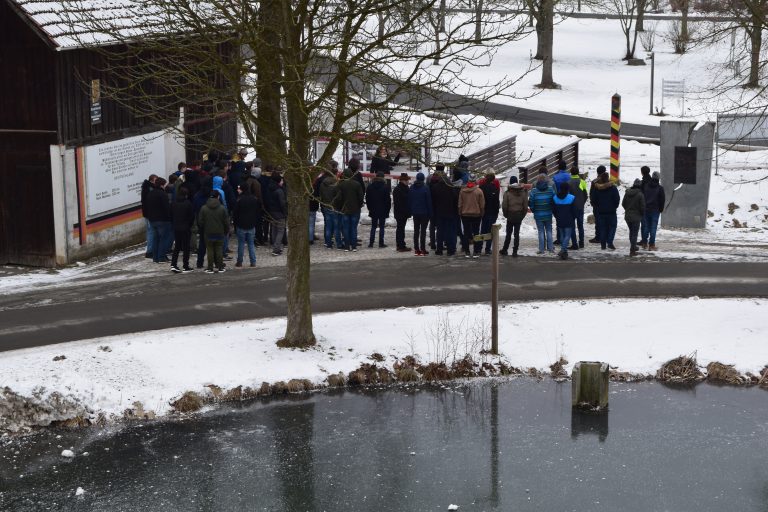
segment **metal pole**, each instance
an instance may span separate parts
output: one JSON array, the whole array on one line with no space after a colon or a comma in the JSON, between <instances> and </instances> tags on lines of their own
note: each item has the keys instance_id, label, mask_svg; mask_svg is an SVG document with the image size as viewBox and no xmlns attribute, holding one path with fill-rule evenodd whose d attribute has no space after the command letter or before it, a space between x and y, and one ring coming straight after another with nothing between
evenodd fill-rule
<instances>
[{"instance_id":1,"label":"metal pole","mask_svg":"<svg viewBox=\"0 0 768 512\"><path fill-rule=\"evenodd\" d=\"M491 227L492 241L492 295L491 299L492 313L492 341L491 354L498 354L498 295L499 261L499 240L500 224L495 224Z\"/></svg>"},{"instance_id":2,"label":"metal pole","mask_svg":"<svg viewBox=\"0 0 768 512\"><path fill-rule=\"evenodd\" d=\"M653 115L654 99L654 82L655 60L655 52L650 52L651 60L651 73L650 96L650 106L649 115Z\"/></svg>"}]
</instances>

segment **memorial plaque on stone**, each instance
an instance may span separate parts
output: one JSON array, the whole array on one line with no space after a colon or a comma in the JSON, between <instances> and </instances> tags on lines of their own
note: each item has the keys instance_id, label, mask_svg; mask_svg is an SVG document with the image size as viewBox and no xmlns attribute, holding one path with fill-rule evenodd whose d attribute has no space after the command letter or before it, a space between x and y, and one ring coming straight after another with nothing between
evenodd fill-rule
<instances>
[{"instance_id":1,"label":"memorial plaque on stone","mask_svg":"<svg viewBox=\"0 0 768 512\"><path fill-rule=\"evenodd\" d=\"M676 146L674 149L674 184L696 184L697 180L697 174L696 170L697 164L697 147Z\"/></svg>"}]
</instances>

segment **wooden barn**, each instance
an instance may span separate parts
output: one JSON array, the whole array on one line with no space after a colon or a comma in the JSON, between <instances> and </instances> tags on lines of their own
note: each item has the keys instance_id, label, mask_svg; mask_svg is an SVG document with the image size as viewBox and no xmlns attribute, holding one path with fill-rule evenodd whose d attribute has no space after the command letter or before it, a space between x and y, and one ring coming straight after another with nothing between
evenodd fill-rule
<instances>
[{"instance_id":1,"label":"wooden barn","mask_svg":"<svg viewBox=\"0 0 768 512\"><path fill-rule=\"evenodd\" d=\"M51 2L36 0L0 0L0 65L5 72L0 84L0 263L46 266L62 265L139 241L143 238L144 226L139 202L141 182L150 174L169 175L179 162L200 156L198 147L193 155L187 153L184 137L167 129L176 126L198 133L215 122L202 118L185 120L181 109L178 116L164 124L154 124L120 104L101 97L100 86L105 80L102 54L83 46L62 21L62 14L71 1ZM216 123L219 144L235 146L238 127L232 123ZM95 12L108 17L111 3L100 2ZM79 7L89 3L77 1Z\"/></svg>"}]
</instances>

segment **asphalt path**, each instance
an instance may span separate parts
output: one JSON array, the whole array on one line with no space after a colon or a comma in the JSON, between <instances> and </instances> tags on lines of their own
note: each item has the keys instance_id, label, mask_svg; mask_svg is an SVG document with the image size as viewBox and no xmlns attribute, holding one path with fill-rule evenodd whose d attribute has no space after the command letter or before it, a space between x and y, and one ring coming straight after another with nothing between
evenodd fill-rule
<instances>
[{"instance_id":1,"label":"asphalt path","mask_svg":"<svg viewBox=\"0 0 768 512\"><path fill-rule=\"evenodd\" d=\"M284 268L273 267L231 271L210 276L199 271L190 274L146 273L112 270L80 282L0 296L0 351L4 351L132 332L220 322L284 316L286 312ZM678 296L725 297L768 297L768 264L741 262L634 262L566 262L537 258L505 258L502 262L499 294L502 301L521 301L621 297L661 297ZM430 258L337 262L312 265L312 306L315 313L394 308L408 306L486 302L490 296L490 259Z\"/></svg>"}]
</instances>

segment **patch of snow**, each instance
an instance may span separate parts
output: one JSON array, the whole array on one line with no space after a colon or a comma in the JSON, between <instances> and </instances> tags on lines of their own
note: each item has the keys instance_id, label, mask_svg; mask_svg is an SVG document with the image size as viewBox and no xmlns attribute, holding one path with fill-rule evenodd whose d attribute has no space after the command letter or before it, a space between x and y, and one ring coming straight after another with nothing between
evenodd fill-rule
<instances>
[{"instance_id":1,"label":"patch of snow","mask_svg":"<svg viewBox=\"0 0 768 512\"><path fill-rule=\"evenodd\" d=\"M75 457L75 453L72 450L66 449L61 452L61 456L67 458L73 458Z\"/></svg>"},{"instance_id":2,"label":"patch of snow","mask_svg":"<svg viewBox=\"0 0 768 512\"><path fill-rule=\"evenodd\" d=\"M85 494L85 490L81 487L77 487L77 488L75 492L75 496L81 496Z\"/></svg>"}]
</instances>

